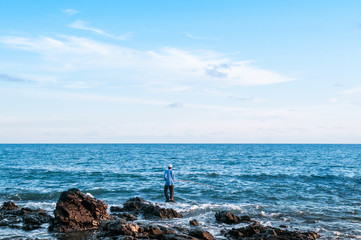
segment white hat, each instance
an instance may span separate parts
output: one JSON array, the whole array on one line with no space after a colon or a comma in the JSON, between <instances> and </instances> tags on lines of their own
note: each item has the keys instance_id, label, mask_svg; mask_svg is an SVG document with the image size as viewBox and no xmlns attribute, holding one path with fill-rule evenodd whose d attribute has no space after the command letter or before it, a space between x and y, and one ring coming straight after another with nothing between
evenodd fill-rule
<instances>
[{"instance_id":1,"label":"white hat","mask_svg":"<svg viewBox=\"0 0 361 240\"><path fill-rule=\"evenodd\" d=\"M172 168L172 164L170 164L169 163L168 168Z\"/></svg>"}]
</instances>

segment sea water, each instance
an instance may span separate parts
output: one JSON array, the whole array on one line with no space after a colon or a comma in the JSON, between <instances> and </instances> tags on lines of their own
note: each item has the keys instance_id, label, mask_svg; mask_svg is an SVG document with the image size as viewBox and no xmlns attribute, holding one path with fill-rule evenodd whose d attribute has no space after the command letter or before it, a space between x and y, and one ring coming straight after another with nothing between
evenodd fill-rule
<instances>
[{"instance_id":1,"label":"sea water","mask_svg":"<svg viewBox=\"0 0 361 240\"><path fill-rule=\"evenodd\" d=\"M121 206L127 199L137 196L166 207L172 207L184 215L184 219L168 220L181 225L188 226L191 219L197 219L205 229L212 233L218 239L223 239L219 229L228 227L215 222L214 214L218 211L226 210L238 215L247 215L267 226L287 225L289 229L312 230L322 235L321 239L361 239L361 145L267 144L1 144L0 149L0 203L11 200L21 207L42 208L52 214L61 192L75 187L105 202L110 206ZM56 238L44 228L27 232L0 226L0 239L33 238ZM173 164L177 180L175 188L175 204L164 202L163 185L164 187L163 173L169 163Z\"/></svg>"}]
</instances>

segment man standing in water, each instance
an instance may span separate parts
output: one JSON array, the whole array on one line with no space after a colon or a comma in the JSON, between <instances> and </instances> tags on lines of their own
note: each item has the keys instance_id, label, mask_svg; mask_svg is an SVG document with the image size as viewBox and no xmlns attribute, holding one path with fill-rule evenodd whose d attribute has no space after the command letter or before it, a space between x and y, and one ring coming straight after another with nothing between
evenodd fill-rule
<instances>
[{"instance_id":1,"label":"man standing in water","mask_svg":"<svg viewBox=\"0 0 361 240\"><path fill-rule=\"evenodd\" d=\"M166 198L166 202L175 202L174 199L174 187L175 175L172 169L172 164L168 165L168 171L167 169L164 173L165 186L164 187L164 193ZM170 192L170 197L169 199L168 192L168 188Z\"/></svg>"}]
</instances>

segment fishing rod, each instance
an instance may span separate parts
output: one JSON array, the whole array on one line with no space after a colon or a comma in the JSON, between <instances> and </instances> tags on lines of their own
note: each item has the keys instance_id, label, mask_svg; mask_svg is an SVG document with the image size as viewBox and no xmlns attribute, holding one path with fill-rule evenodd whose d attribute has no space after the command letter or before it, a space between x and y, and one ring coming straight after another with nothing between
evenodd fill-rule
<instances>
[{"instance_id":1,"label":"fishing rod","mask_svg":"<svg viewBox=\"0 0 361 240\"><path fill-rule=\"evenodd\" d=\"M220 188L210 185L201 183L193 181L185 180L174 180L176 181L191 182L192 183L199 184L207 186L218 189Z\"/></svg>"}]
</instances>

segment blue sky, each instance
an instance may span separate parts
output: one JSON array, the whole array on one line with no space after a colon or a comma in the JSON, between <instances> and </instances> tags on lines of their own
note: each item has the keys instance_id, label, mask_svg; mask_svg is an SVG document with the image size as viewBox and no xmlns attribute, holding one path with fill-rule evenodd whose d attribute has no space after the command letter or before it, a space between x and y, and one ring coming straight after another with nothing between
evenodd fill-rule
<instances>
[{"instance_id":1,"label":"blue sky","mask_svg":"<svg viewBox=\"0 0 361 240\"><path fill-rule=\"evenodd\" d=\"M0 1L0 143L232 143L361 143L361 1L123 1Z\"/></svg>"}]
</instances>

